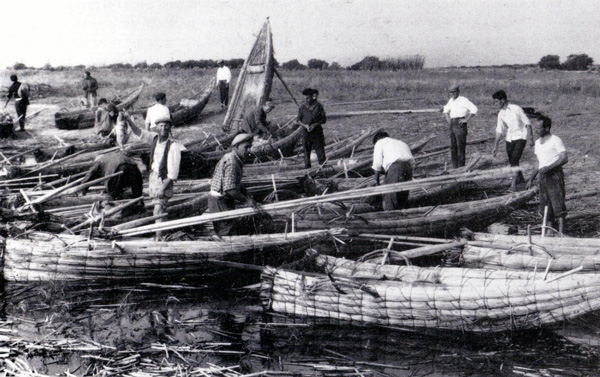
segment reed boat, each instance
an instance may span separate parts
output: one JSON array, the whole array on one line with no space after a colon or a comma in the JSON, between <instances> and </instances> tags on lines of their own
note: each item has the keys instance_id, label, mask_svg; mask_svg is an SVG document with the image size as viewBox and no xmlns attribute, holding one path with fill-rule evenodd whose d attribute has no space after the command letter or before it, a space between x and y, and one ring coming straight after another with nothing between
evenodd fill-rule
<instances>
[{"instance_id":1,"label":"reed boat","mask_svg":"<svg viewBox=\"0 0 600 377\"><path fill-rule=\"evenodd\" d=\"M269 20L267 19L257 37L248 57L245 61L242 67L223 122L223 129L227 132L231 129L237 127L236 123L241 121L245 111L252 107L262 105L269 98L274 72L274 62L272 36Z\"/></svg>"},{"instance_id":2,"label":"reed boat","mask_svg":"<svg viewBox=\"0 0 600 377\"><path fill-rule=\"evenodd\" d=\"M331 214L308 214L304 216L296 216L295 225L297 229L324 229L332 226L337 227L343 226L353 233L369 233L409 235L450 236L456 234L462 226L477 230L482 229L505 216L513 210L523 205L534 197L536 191L533 189L494 198L435 206L430 206L391 211L366 213L354 216L350 216Z\"/></svg>"},{"instance_id":3,"label":"reed boat","mask_svg":"<svg viewBox=\"0 0 600 377\"><path fill-rule=\"evenodd\" d=\"M288 271L268 267L263 270L261 281L261 302L266 310L307 317L324 318L346 321L351 324L369 324L398 327L411 330L426 329L464 331L481 333L523 330L556 325L600 309L600 280L596 274L549 274L544 281L543 274L527 272L445 267L426 268L411 266L391 266L316 255L314 264L327 274L316 274Z\"/></svg>"},{"instance_id":4,"label":"reed boat","mask_svg":"<svg viewBox=\"0 0 600 377\"><path fill-rule=\"evenodd\" d=\"M175 127L191 123L196 121L208 102L212 92L214 90L215 84L212 78L203 88L199 94L199 97L190 99L192 105L188 106L179 105L171 114L173 125Z\"/></svg>"},{"instance_id":5,"label":"reed boat","mask_svg":"<svg viewBox=\"0 0 600 377\"><path fill-rule=\"evenodd\" d=\"M543 237L539 235L523 236L497 235L482 233L472 233L472 239L463 248L460 258L462 264L469 267L518 270L529 270L562 272L576 269L585 272L600 272L600 239L588 238L553 237Z\"/></svg>"},{"instance_id":6,"label":"reed boat","mask_svg":"<svg viewBox=\"0 0 600 377\"><path fill-rule=\"evenodd\" d=\"M55 113L55 126L59 129L70 130L90 128L94 126L94 118L97 107L93 108L73 111L59 112ZM127 108L133 105L138 99L146 84L142 83L138 88L123 97L117 107L120 110Z\"/></svg>"},{"instance_id":7,"label":"reed boat","mask_svg":"<svg viewBox=\"0 0 600 377\"><path fill-rule=\"evenodd\" d=\"M140 239L124 241L112 241L65 234L57 234L38 232L27 234L27 238L10 238L6 239L2 256L3 276L5 281L13 282L95 280L141 280L163 278L193 277L197 278L223 267L209 263L209 259L258 263L280 250L279 256L286 255L314 244L340 232L334 230L243 236L224 237L220 240L206 239L187 241L156 242L149 239Z\"/></svg>"}]
</instances>

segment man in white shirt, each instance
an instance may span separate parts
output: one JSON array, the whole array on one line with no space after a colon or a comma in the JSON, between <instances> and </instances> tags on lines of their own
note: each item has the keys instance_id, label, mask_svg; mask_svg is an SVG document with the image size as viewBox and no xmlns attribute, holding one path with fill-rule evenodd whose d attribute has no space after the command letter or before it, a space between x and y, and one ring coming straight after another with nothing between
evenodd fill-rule
<instances>
[{"instance_id":1,"label":"man in white shirt","mask_svg":"<svg viewBox=\"0 0 600 377\"><path fill-rule=\"evenodd\" d=\"M156 127L156 120L164 118L170 118L170 111L166 104L167 101L166 94L161 92L156 94L154 96L157 103L149 108L148 109L145 120L145 127L147 131Z\"/></svg>"},{"instance_id":2,"label":"man in white shirt","mask_svg":"<svg viewBox=\"0 0 600 377\"><path fill-rule=\"evenodd\" d=\"M565 202L565 188L564 175L562 166L568 162L568 158L565 146L560 138L551 134L550 130L552 125L551 119L545 116L540 116L538 129L540 138L535 143L534 151L537 158L537 162L535 170L528 182L527 187L531 187L534 179L539 173L540 205L540 212L543 216L545 208L547 208L547 223L550 228L556 219L558 223L558 230L562 235L564 228L564 219L567 212Z\"/></svg>"},{"instance_id":3,"label":"man in white shirt","mask_svg":"<svg viewBox=\"0 0 600 377\"><path fill-rule=\"evenodd\" d=\"M476 115L478 110L476 106L463 96L460 96L460 86L454 83L449 89L451 95L450 99L443 109L443 113L450 128L451 154L452 164L453 168L465 166L467 133L467 125L471 118Z\"/></svg>"},{"instance_id":4,"label":"man in white shirt","mask_svg":"<svg viewBox=\"0 0 600 377\"><path fill-rule=\"evenodd\" d=\"M224 65L224 61L221 59L217 62L219 66L217 71L216 78L216 83L219 88L220 94L221 109L228 107L229 93L229 86L231 78L231 73L229 68Z\"/></svg>"},{"instance_id":5,"label":"man in white shirt","mask_svg":"<svg viewBox=\"0 0 600 377\"><path fill-rule=\"evenodd\" d=\"M394 183L408 181L412 180L414 160L412 154L408 145L399 140L390 138L387 132L382 130L377 132L374 136L373 141L374 145L373 164L372 168L375 172L375 183L379 186L379 177L382 172L385 174L384 184ZM383 209L387 211L395 210L403 208L408 199L409 191L402 191L383 195Z\"/></svg>"},{"instance_id":6,"label":"man in white shirt","mask_svg":"<svg viewBox=\"0 0 600 377\"><path fill-rule=\"evenodd\" d=\"M497 117L496 135L494 145L492 152L493 157L496 157L498 144L504 132L506 132L506 150L509 161L511 167L519 166L520 159L528 141L531 148L534 144L532 129L529 119L522 108L508 101L506 93L501 89L492 95L495 104L500 110ZM515 192L517 183L525 181L524 180L521 170L513 176L510 190Z\"/></svg>"},{"instance_id":7,"label":"man in white shirt","mask_svg":"<svg viewBox=\"0 0 600 377\"><path fill-rule=\"evenodd\" d=\"M177 179L179 174L181 157L181 151L185 150L185 147L177 141L170 138L170 132L172 125L170 117L159 118L155 120L158 132L151 132L140 128L136 126L129 116L124 114L127 119L132 132L142 140L151 146L150 151L150 160L149 164L151 171L149 177L149 195L152 199L154 206L154 215L162 215L166 210L168 201L173 195L173 184ZM156 236L157 240L161 238L163 232L157 231ZM162 219L157 219L156 223L162 222Z\"/></svg>"}]
</instances>

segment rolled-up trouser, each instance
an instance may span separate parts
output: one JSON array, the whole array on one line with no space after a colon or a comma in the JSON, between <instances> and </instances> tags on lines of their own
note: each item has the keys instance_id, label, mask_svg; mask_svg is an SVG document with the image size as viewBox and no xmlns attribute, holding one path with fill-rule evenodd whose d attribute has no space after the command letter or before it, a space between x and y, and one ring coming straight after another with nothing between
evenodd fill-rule
<instances>
[{"instance_id":1,"label":"rolled-up trouser","mask_svg":"<svg viewBox=\"0 0 600 377\"><path fill-rule=\"evenodd\" d=\"M463 119L465 118L451 118L450 130L451 152L452 165L454 169L455 168L465 166L466 151L467 135L467 124L459 124L459 120Z\"/></svg>"},{"instance_id":2,"label":"rolled-up trouser","mask_svg":"<svg viewBox=\"0 0 600 377\"><path fill-rule=\"evenodd\" d=\"M149 195L152 200L152 205L160 205L164 211L167 207L168 201L173 195L173 190L172 185L164 191L163 195L159 197L158 192L159 188L162 186L163 182L158 173L152 170L149 176Z\"/></svg>"},{"instance_id":3,"label":"rolled-up trouser","mask_svg":"<svg viewBox=\"0 0 600 377\"><path fill-rule=\"evenodd\" d=\"M408 181L413 179L413 169L410 161L404 161L400 160L391 164L389 167L384 180L384 184L388 184ZM409 195L409 191L403 191L383 195L383 210L388 211L404 208Z\"/></svg>"},{"instance_id":4,"label":"rolled-up trouser","mask_svg":"<svg viewBox=\"0 0 600 377\"><path fill-rule=\"evenodd\" d=\"M558 167L539 175L540 203L540 214L544 215L544 208L548 206L548 214L547 219L554 222L555 218L566 217L567 211L565 201L565 188L564 175L562 167Z\"/></svg>"},{"instance_id":5,"label":"rolled-up trouser","mask_svg":"<svg viewBox=\"0 0 600 377\"><path fill-rule=\"evenodd\" d=\"M326 160L325 147L325 142L323 130L321 126L317 126L312 132L305 131L303 141L304 157L305 167L310 169L311 165L311 151L314 149L317 155L318 161L320 165L324 164Z\"/></svg>"},{"instance_id":6,"label":"rolled-up trouser","mask_svg":"<svg viewBox=\"0 0 600 377\"><path fill-rule=\"evenodd\" d=\"M228 97L229 90L229 86L225 80L221 80L218 84L220 95L220 103L225 106L228 106L228 102L229 96Z\"/></svg>"},{"instance_id":7,"label":"rolled-up trouser","mask_svg":"<svg viewBox=\"0 0 600 377\"><path fill-rule=\"evenodd\" d=\"M520 160L521 157L526 145L526 139L518 139L520 140L506 141L506 150L509 161L511 167L519 166ZM519 170L518 177L522 180L524 180L523 174Z\"/></svg>"},{"instance_id":8,"label":"rolled-up trouser","mask_svg":"<svg viewBox=\"0 0 600 377\"><path fill-rule=\"evenodd\" d=\"M208 195L208 212L215 213L227 211L235 209L235 199L230 196L226 194L218 197L213 195ZM227 220L213 221L213 225L216 235L222 236L231 235L233 226L235 225L235 219Z\"/></svg>"},{"instance_id":9,"label":"rolled-up trouser","mask_svg":"<svg viewBox=\"0 0 600 377\"><path fill-rule=\"evenodd\" d=\"M25 129L25 123L28 104L28 102L29 101L20 99L15 102L15 107L16 111L19 121L20 129L23 130Z\"/></svg>"}]
</instances>

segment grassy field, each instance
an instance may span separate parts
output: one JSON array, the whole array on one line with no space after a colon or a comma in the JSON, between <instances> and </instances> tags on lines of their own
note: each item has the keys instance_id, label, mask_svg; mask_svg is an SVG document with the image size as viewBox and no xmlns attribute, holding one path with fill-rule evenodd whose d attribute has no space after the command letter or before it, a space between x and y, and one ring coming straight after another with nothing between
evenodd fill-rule
<instances>
[{"instance_id":1,"label":"grassy field","mask_svg":"<svg viewBox=\"0 0 600 377\"><path fill-rule=\"evenodd\" d=\"M320 90L320 99L328 112L375 109L406 109L441 108L448 99L447 87L454 82L461 84L463 94L479 107L479 112L469 126L469 138L492 137L494 133L497 110L490 95L501 88L507 92L510 100L522 106L529 106L551 117L554 121L553 132L563 139L568 149L570 160L566 167L568 193L595 189L600 181L598 166L600 154L596 147L600 125L600 76L594 72L541 71L536 69L484 68L458 69L428 69L420 71L281 71L282 76L299 101L303 87L312 87ZM83 72L75 71L52 72L37 70L19 71L20 80L31 84L46 84L52 87L42 98L33 98L29 113L44 109L28 123L29 135L19 134L16 139L0 141L1 147L26 146L41 143L56 143L55 135L70 141L95 139L92 130L66 131L54 129L53 114L61 108L76 108L82 93L79 87ZM211 70L131 70L121 71L97 70L92 73L99 81L99 96L110 98L129 91L144 81L148 86L138 102L137 107L149 106L154 102L152 96L157 91L166 91L170 103L189 97L200 90L207 80L212 80L215 72ZM440 113L361 116L333 119L326 124L325 133L328 140L359 133L368 128L385 128L393 136L410 142L427 135L435 135L431 145L448 144L447 126ZM173 130L175 137L185 141L198 138L209 132L218 132L224 116L218 105L217 96L215 92L201 119L195 124ZM277 106L269 117L282 124L296 113L296 107L281 83L275 78L271 95ZM580 207L586 211L597 211L597 199L588 197L574 204L576 210ZM367 104L336 105L336 103L385 98L396 98L392 101ZM468 148L467 153L475 151L489 153L493 147L489 144ZM532 149L527 148L522 161L533 164L535 158ZM10 71L2 71L0 87L8 87ZM506 160L505 151L500 147L499 159ZM14 114L12 102L8 109Z\"/></svg>"}]
</instances>

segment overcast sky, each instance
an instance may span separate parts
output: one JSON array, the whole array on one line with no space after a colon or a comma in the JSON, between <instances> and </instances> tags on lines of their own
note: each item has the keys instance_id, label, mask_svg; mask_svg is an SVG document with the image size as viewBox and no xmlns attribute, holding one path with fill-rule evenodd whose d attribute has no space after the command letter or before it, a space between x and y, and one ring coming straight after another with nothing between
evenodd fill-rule
<instances>
[{"instance_id":1,"label":"overcast sky","mask_svg":"<svg viewBox=\"0 0 600 377\"><path fill-rule=\"evenodd\" d=\"M470 65L537 63L542 56L549 54L560 55L563 61L568 54L586 53L600 63L600 1L552 0L382 0L304 0L298 1L264 0L12 0L2 3L3 52L0 56L0 67L12 66L16 62L38 67L48 63L52 65L98 65L110 63L165 62L175 60L233 58L245 58L266 17L271 20L276 57L281 63L297 57L303 64L311 57L346 65L359 61L365 56L396 57L418 54L425 56L426 67Z\"/></svg>"}]
</instances>

